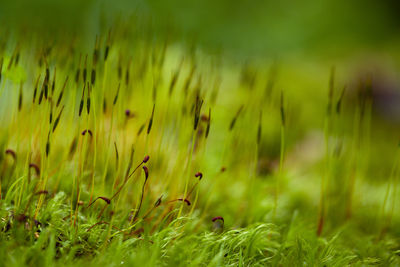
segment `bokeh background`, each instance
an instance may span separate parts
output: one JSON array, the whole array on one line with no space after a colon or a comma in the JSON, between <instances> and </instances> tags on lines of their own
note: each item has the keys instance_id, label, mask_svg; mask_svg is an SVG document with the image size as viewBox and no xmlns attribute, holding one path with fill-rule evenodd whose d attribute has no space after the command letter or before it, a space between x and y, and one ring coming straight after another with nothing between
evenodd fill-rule
<instances>
[{"instance_id":1,"label":"bokeh background","mask_svg":"<svg viewBox=\"0 0 400 267\"><path fill-rule=\"evenodd\" d=\"M278 56L306 54L322 57L339 57L363 51L394 50L393 46L399 41L400 22L399 15L400 3L394 0L381 1L369 0L348 1L342 0L298 1L261 1L215 0L190 1L178 0L164 1L160 0L138 1L80 0L60 1L43 0L31 1L26 0L8 1L0 2L0 17L3 25L19 27L24 24L29 30L52 31L68 30L73 31L93 32L106 23L136 14L143 18L141 23L151 25L157 34L166 33L178 40L192 40L214 49L230 50L232 53L256 56L264 55Z\"/></svg>"}]
</instances>

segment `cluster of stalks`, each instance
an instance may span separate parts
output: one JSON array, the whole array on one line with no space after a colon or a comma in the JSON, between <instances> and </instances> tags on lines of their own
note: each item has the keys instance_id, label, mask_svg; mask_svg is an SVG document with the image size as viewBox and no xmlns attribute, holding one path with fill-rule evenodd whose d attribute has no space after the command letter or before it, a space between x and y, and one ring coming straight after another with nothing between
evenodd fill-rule
<instances>
[{"instance_id":1,"label":"cluster of stalks","mask_svg":"<svg viewBox=\"0 0 400 267\"><path fill-rule=\"evenodd\" d=\"M0 159L0 201L11 209L14 217L23 222L30 222L29 230L40 224L46 206L57 193L63 191L68 195L69 214L63 218L77 233L83 226L88 233L104 225L107 240L118 234L138 236L148 224L151 232L184 216L207 217L222 230L226 221L219 214L208 214L207 209L218 210L215 206L223 203L225 196L213 202L211 195L220 189L225 192L225 185L236 182L239 167L251 165L246 184L246 217L251 221L251 208L258 204L254 194L260 181L259 168L265 148L267 128L279 137L274 141L279 152L271 157L273 184L266 197L271 203L271 220L277 219L280 208L280 195L285 194L286 168L285 159L291 148L289 137L293 124L289 91L276 90L277 72L275 64L268 73L267 78L244 66L237 90L239 100L221 109L226 92L219 89L225 77L219 66L199 59L195 52L176 55L176 45L166 42L154 42L127 34L128 27L119 25L96 35L90 49L76 36L54 36L44 40L21 35L15 45L11 38L5 49L0 50L0 102L5 104L0 144L5 153ZM331 198L334 192L331 186L337 183L334 167L341 163L339 148L344 135L340 128L346 89L337 90L334 68L331 73L324 130L325 143L324 172L321 180L319 210L316 231L317 236L322 235L328 217L334 213ZM372 112L372 84L368 79L359 86L353 123L351 153L348 159L345 188L345 219L350 220L354 212L357 178L366 174L369 157L368 152L360 158L361 150L368 151ZM396 158L380 216L389 219L380 227L383 234L390 226L396 200L398 163ZM19 75L22 69L26 75Z\"/></svg>"}]
</instances>

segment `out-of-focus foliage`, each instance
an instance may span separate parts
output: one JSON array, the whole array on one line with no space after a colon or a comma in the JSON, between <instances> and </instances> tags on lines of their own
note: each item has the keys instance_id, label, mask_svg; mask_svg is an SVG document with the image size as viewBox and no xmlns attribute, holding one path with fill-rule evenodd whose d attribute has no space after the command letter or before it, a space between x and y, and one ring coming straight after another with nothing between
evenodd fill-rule
<instances>
[{"instance_id":1,"label":"out-of-focus foliage","mask_svg":"<svg viewBox=\"0 0 400 267\"><path fill-rule=\"evenodd\" d=\"M316 53L324 55L348 54L366 48L376 48L399 39L400 20L398 14L400 4L394 0L386 1L364 0L350 1L340 0L302 1L269 1L207 0L197 1L173 0L169 1L159 0L127 0L119 1L103 0L97 1L91 0L81 1L77 0L61 1L41 0L35 1L18 0L14 1L0 1L0 20L8 26L25 26L27 30L56 31L65 30L91 32L96 31L108 24L122 18L126 18L135 13L144 18L144 24L149 25L159 33L190 40L217 49L228 49L237 54L254 55L264 54L271 55L279 55L289 53Z\"/></svg>"}]
</instances>

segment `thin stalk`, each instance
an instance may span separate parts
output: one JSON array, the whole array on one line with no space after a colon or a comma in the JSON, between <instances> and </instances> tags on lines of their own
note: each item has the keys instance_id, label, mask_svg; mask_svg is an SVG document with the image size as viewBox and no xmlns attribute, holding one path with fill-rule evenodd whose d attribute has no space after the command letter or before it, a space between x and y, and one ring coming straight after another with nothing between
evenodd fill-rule
<instances>
[{"instance_id":1,"label":"thin stalk","mask_svg":"<svg viewBox=\"0 0 400 267\"><path fill-rule=\"evenodd\" d=\"M184 198L182 199L186 199L187 197L188 188L190 172L191 168L193 151L194 151L194 141L196 135L196 131L195 129L192 133L192 137L191 140L192 146L190 150L187 166L185 174L186 179L185 181ZM183 202L181 205L181 206L178 213L178 218L180 217L185 203Z\"/></svg>"}]
</instances>

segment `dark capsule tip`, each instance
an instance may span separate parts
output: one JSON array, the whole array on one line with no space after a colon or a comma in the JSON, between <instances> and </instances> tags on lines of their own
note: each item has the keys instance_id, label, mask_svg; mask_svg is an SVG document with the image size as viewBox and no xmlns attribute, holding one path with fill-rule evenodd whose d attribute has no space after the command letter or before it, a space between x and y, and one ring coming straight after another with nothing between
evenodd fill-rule
<instances>
[{"instance_id":1,"label":"dark capsule tip","mask_svg":"<svg viewBox=\"0 0 400 267\"><path fill-rule=\"evenodd\" d=\"M88 208L94 204L98 199L100 199L104 201L109 205L111 203L111 199L110 199L106 197L101 196L99 197L98 197L90 203L87 207ZM78 204L79 206L79 203Z\"/></svg>"},{"instance_id":2,"label":"dark capsule tip","mask_svg":"<svg viewBox=\"0 0 400 267\"><path fill-rule=\"evenodd\" d=\"M189 207L191 204L191 203L188 199L184 198L186 199L181 198L177 199L180 201L184 201Z\"/></svg>"},{"instance_id":3,"label":"dark capsule tip","mask_svg":"<svg viewBox=\"0 0 400 267\"><path fill-rule=\"evenodd\" d=\"M154 207L157 207L161 205L162 200L162 196L158 198L154 205Z\"/></svg>"},{"instance_id":4,"label":"dark capsule tip","mask_svg":"<svg viewBox=\"0 0 400 267\"><path fill-rule=\"evenodd\" d=\"M212 218L212 222L214 222L218 220L221 220L223 223L224 221L223 217L219 216L216 217Z\"/></svg>"},{"instance_id":5,"label":"dark capsule tip","mask_svg":"<svg viewBox=\"0 0 400 267\"><path fill-rule=\"evenodd\" d=\"M130 109L126 109L125 112L126 117L129 118L133 118L135 115Z\"/></svg>"},{"instance_id":6,"label":"dark capsule tip","mask_svg":"<svg viewBox=\"0 0 400 267\"><path fill-rule=\"evenodd\" d=\"M90 129L86 129L84 130L83 130L81 134L84 135L87 133L89 133L90 137L91 136L93 135L91 130Z\"/></svg>"},{"instance_id":7,"label":"dark capsule tip","mask_svg":"<svg viewBox=\"0 0 400 267\"><path fill-rule=\"evenodd\" d=\"M16 152L15 151L11 149L8 149L4 152L7 154L11 155L14 159L15 161L16 157Z\"/></svg>"},{"instance_id":8,"label":"dark capsule tip","mask_svg":"<svg viewBox=\"0 0 400 267\"><path fill-rule=\"evenodd\" d=\"M209 118L207 115L203 114L202 114L200 118L201 118L201 122L202 121L208 122Z\"/></svg>"},{"instance_id":9,"label":"dark capsule tip","mask_svg":"<svg viewBox=\"0 0 400 267\"><path fill-rule=\"evenodd\" d=\"M146 155L143 160L143 163L147 163L150 157L147 155Z\"/></svg>"},{"instance_id":10,"label":"dark capsule tip","mask_svg":"<svg viewBox=\"0 0 400 267\"><path fill-rule=\"evenodd\" d=\"M197 172L195 175L195 177L199 178L199 180L201 180L203 176L204 175L200 172Z\"/></svg>"},{"instance_id":11,"label":"dark capsule tip","mask_svg":"<svg viewBox=\"0 0 400 267\"><path fill-rule=\"evenodd\" d=\"M149 175L149 171L147 167L148 166L144 166L141 168L143 168L145 175L146 180L147 180Z\"/></svg>"},{"instance_id":12,"label":"dark capsule tip","mask_svg":"<svg viewBox=\"0 0 400 267\"><path fill-rule=\"evenodd\" d=\"M104 201L108 204L112 203L110 202L112 201L108 198L104 197L98 197L98 198L103 200Z\"/></svg>"},{"instance_id":13,"label":"dark capsule tip","mask_svg":"<svg viewBox=\"0 0 400 267\"><path fill-rule=\"evenodd\" d=\"M34 169L37 175L40 175L40 168L38 167L39 166L33 163L31 163L30 162L29 167Z\"/></svg>"}]
</instances>

